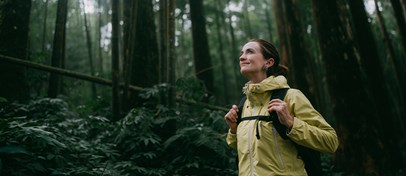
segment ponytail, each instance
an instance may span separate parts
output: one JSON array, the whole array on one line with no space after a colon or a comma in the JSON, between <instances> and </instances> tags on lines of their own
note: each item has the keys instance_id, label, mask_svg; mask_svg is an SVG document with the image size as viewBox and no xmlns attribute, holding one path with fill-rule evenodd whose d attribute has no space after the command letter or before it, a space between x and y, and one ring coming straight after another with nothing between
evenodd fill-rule
<instances>
[{"instance_id":1,"label":"ponytail","mask_svg":"<svg viewBox=\"0 0 406 176\"><path fill-rule=\"evenodd\" d=\"M277 65L272 66L271 68L267 70L267 74L268 78L270 76L276 76L274 77L281 75L285 77L287 77L289 69L284 65L278 64L280 65L275 66Z\"/></svg>"}]
</instances>

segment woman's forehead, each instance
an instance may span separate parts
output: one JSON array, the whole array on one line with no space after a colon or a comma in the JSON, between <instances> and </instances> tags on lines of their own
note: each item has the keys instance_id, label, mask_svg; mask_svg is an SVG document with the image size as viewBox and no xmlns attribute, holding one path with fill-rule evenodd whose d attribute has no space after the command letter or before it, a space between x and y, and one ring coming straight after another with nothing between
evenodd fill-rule
<instances>
[{"instance_id":1,"label":"woman's forehead","mask_svg":"<svg viewBox=\"0 0 406 176\"><path fill-rule=\"evenodd\" d=\"M256 42L249 42L247 43L243 46L242 51L252 48L251 49L259 50L259 48L260 48L258 43Z\"/></svg>"}]
</instances>

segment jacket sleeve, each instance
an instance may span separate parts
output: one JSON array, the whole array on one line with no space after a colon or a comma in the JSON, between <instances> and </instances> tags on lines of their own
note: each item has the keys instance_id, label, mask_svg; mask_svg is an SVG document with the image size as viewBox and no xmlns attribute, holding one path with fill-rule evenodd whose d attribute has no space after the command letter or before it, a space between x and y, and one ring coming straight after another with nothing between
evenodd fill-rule
<instances>
[{"instance_id":1,"label":"jacket sleeve","mask_svg":"<svg viewBox=\"0 0 406 176\"><path fill-rule=\"evenodd\" d=\"M226 140L228 145L232 148L233 148L235 149L237 145L237 139L236 134L232 134L230 131L229 129Z\"/></svg>"},{"instance_id":2,"label":"jacket sleeve","mask_svg":"<svg viewBox=\"0 0 406 176\"><path fill-rule=\"evenodd\" d=\"M326 121L319 112L314 109L310 102L300 90L294 89L289 89L285 99L289 107L290 112L294 119L294 123L292 128L287 134L290 139L296 143L304 146L321 152L330 153L334 153L338 147L338 138L335 131Z\"/></svg>"}]
</instances>

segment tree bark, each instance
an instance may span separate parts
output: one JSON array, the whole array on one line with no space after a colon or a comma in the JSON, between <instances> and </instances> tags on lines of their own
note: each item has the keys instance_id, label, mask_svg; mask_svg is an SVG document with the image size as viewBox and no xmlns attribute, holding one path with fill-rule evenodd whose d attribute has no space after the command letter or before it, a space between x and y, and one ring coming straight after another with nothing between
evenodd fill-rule
<instances>
[{"instance_id":1,"label":"tree bark","mask_svg":"<svg viewBox=\"0 0 406 176\"><path fill-rule=\"evenodd\" d=\"M340 141L340 146L336 153L336 165L338 169L350 173L354 173L362 175L372 175L381 174L387 170L395 173L399 160L392 153L400 153L400 151L389 151L398 146L391 146L391 141L386 139L388 134L393 133L393 128L387 128L393 121L392 117L386 115L383 119L379 112L382 111L369 93L362 75L355 48L353 44L353 40L349 34L352 34L340 17L340 9L336 1L326 1L312 0L313 12L321 50L322 57L326 66L327 78L334 108L334 112L336 120L337 131ZM342 1L340 4L345 5Z\"/></svg>"},{"instance_id":2,"label":"tree bark","mask_svg":"<svg viewBox=\"0 0 406 176\"><path fill-rule=\"evenodd\" d=\"M224 50L223 45L223 39L222 41L223 36L221 32L221 18L222 8L221 1L217 1L215 12L215 26L218 44L218 51L217 51L219 58L218 58L221 62L221 78L224 85L222 87L224 92L221 94L225 96L220 96L221 97L223 102L230 100L229 90L230 90L228 86L229 84L227 80L228 80L227 72L227 67L226 65L227 61L225 58Z\"/></svg>"},{"instance_id":3,"label":"tree bark","mask_svg":"<svg viewBox=\"0 0 406 176\"><path fill-rule=\"evenodd\" d=\"M242 87L246 81L242 75L241 77L239 62L239 50L236 45L236 39L234 29L232 25L232 13L230 9L229 9L228 10L229 14L227 15L228 19L228 27L230 31L230 35L231 56L233 71L233 75L235 82L235 86L233 87ZM241 95L241 93L239 90L238 93L236 97L238 97L239 98L234 101L238 101ZM231 0L228 0L227 3L228 8L229 8L229 7Z\"/></svg>"},{"instance_id":4,"label":"tree bark","mask_svg":"<svg viewBox=\"0 0 406 176\"><path fill-rule=\"evenodd\" d=\"M123 66L124 70L123 69L124 77L124 82L125 86L123 91L122 106L126 109L124 110L129 110L131 107L129 90L128 85L130 85L132 78L133 60L134 62L135 47L134 47L136 39L135 36L137 31L136 29L137 21L138 5L138 1L126 0L125 3L128 6L124 6L124 13L125 17L124 21L124 62Z\"/></svg>"},{"instance_id":5,"label":"tree bark","mask_svg":"<svg viewBox=\"0 0 406 176\"><path fill-rule=\"evenodd\" d=\"M388 72L388 68L389 69L393 70L394 74L393 73L394 80L393 78L394 85L390 86L395 87L395 91L396 89L398 93L400 98L398 98L403 106L404 107L406 102L406 98L404 95L406 94L405 89L406 91L406 72L404 68L405 67L404 60L396 57L395 53L389 33L385 25L385 22L380 10L376 10L376 12L377 18L376 16L378 26L382 36L382 40L385 48L386 57L383 63L389 63L385 66L384 67L384 72ZM376 0L375 1L375 8L378 9L378 4ZM405 123L403 123L402 127L403 129L403 125L406 125Z\"/></svg>"},{"instance_id":6,"label":"tree bark","mask_svg":"<svg viewBox=\"0 0 406 176\"><path fill-rule=\"evenodd\" d=\"M206 30L206 19L205 21L203 2L202 0L190 0L190 9L192 25L192 29L193 49L195 70L197 78L198 78L204 82L209 93L209 94L213 94L214 90L213 79L214 81L213 71L210 54Z\"/></svg>"},{"instance_id":7,"label":"tree bark","mask_svg":"<svg viewBox=\"0 0 406 176\"><path fill-rule=\"evenodd\" d=\"M154 17L152 0L147 0L142 3L138 3L137 14L136 27L136 31L135 35L136 41L131 41L134 42L134 54L132 64L132 73L131 84L146 87L151 87L159 83L159 54L155 22L155 17ZM130 95L130 100L129 105L134 106L141 105L145 100L141 99L138 95Z\"/></svg>"},{"instance_id":8,"label":"tree bark","mask_svg":"<svg viewBox=\"0 0 406 176\"><path fill-rule=\"evenodd\" d=\"M0 53L6 55L17 57L27 60L28 58L27 51L28 41L29 23L31 4L31 0L3 0L0 4ZM0 97L6 98L10 101L16 100L21 101L28 100L29 96L29 88L26 81L24 68L13 65L2 63L0 66Z\"/></svg>"},{"instance_id":9,"label":"tree bark","mask_svg":"<svg viewBox=\"0 0 406 176\"><path fill-rule=\"evenodd\" d=\"M86 36L86 41L88 53L89 61L89 65L92 77L93 76L95 75L95 72L93 60L92 43L90 34L88 20L87 21L86 7L84 1L85 0L82 0L83 12L84 20L84 24ZM95 84L91 84L91 91L93 99L96 99L96 86Z\"/></svg>"},{"instance_id":10,"label":"tree bark","mask_svg":"<svg viewBox=\"0 0 406 176\"><path fill-rule=\"evenodd\" d=\"M44 10L45 8L44 14L43 29L43 31L41 39L42 39L41 46L42 46L41 48L41 52L44 53L45 51L45 41L46 37L47 25L46 27L47 22L48 8L48 4L49 0L46 0L44 3Z\"/></svg>"},{"instance_id":11,"label":"tree bark","mask_svg":"<svg viewBox=\"0 0 406 176\"><path fill-rule=\"evenodd\" d=\"M66 31L67 9L67 0L58 0L57 9L57 15L55 29L54 33L53 46L51 62L51 65L54 67L64 68L65 53ZM57 95L61 93L62 89L62 79L57 75L51 73L50 76L49 81L48 96L53 98L57 97Z\"/></svg>"},{"instance_id":12,"label":"tree bark","mask_svg":"<svg viewBox=\"0 0 406 176\"><path fill-rule=\"evenodd\" d=\"M402 7L404 7L400 1L401 0L390 0L394 13L395 18L397 23L397 30L401 39L401 43L403 44L403 52L405 52L406 54L406 23L405 18ZM403 5L405 5L404 3Z\"/></svg>"},{"instance_id":13,"label":"tree bark","mask_svg":"<svg viewBox=\"0 0 406 176\"><path fill-rule=\"evenodd\" d=\"M119 1L113 0L112 3L112 56L112 69L112 115L112 119L115 120L119 120L121 117L120 95L119 82L120 82L119 77L119 24Z\"/></svg>"},{"instance_id":14,"label":"tree bark","mask_svg":"<svg viewBox=\"0 0 406 176\"><path fill-rule=\"evenodd\" d=\"M305 32L302 26L298 7L293 0L283 0L283 6L284 14L285 28L280 30L285 30L287 46L287 58L289 65L292 69L290 71L290 77L293 86L299 88L309 99L316 106L315 95L317 91L316 81L314 70L311 66L312 59L305 43Z\"/></svg>"}]
</instances>

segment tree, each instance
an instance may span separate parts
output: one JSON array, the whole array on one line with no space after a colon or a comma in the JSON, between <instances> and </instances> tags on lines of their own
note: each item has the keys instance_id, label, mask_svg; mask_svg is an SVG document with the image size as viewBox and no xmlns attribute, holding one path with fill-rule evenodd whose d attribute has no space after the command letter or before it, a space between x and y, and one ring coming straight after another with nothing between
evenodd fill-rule
<instances>
[{"instance_id":1,"label":"tree","mask_svg":"<svg viewBox=\"0 0 406 176\"><path fill-rule=\"evenodd\" d=\"M172 0L168 1L160 1L160 52L160 63L159 67L160 73L159 83L165 83L169 85L167 93L161 96L162 103L163 103L171 107L173 107L175 103L175 76L176 78L175 71L175 65L176 61L174 56L174 52L175 46L174 48L175 36L175 1Z\"/></svg>"},{"instance_id":2,"label":"tree","mask_svg":"<svg viewBox=\"0 0 406 176\"><path fill-rule=\"evenodd\" d=\"M135 49L134 45L135 45L136 38L135 36L137 31L136 30L137 21L138 7L138 1L125 0L127 1L125 1L126 6L124 6L124 31L123 29L124 37L124 50L124 62L123 66L124 88L122 102L124 108L126 109L130 109L131 107L130 103L129 88L130 83L133 76L132 74L134 55Z\"/></svg>"},{"instance_id":3,"label":"tree","mask_svg":"<svg viewBox=\"0 0 406 176\"><path fill-rule=\"evenodd\" d=\"M119 120L121 117L120 95L119 82L120 82L119 77L119 2L117 1L112 1L112 37L111 41L112 49L112 57L111 55L112 63L112 86L112 112L113 120Z\"/></svg>"},{"instance_id":4,"label":"tree","mask_svg":"<svg viewBox=\"0 0 406 176\"><path fill-rule=\"evenodd\" d=\"M157 39L156 27L154 22L155 18L153 11L153 7L152 0L147 0L142 3L138 3L136 25L136 31L135 35L136 41L130 41L134 42L133 49L134 54L132 64L132 72L131 70L132 77L130 81L132 85L136 85L142 87L151 87L159 83L159 53ZM130 105L133 106L141 104L143 101L136 94L132 94L130 100Z\"/></svg>"},{"instance_id":5,"label":"tree","mask_svg":"<svg viewBox=\"0 0 406 176\"><path fill-rule=\"evenodd\" d=\"M67 0L58 0L57 9L57 15L55 29L54 33L53 46L52 53L51 64L53 67L64 68L65 54L66 29L67 13ZM48 92L48 96L51 97L57 97L57 95L61 93L62 87L62 81L60 77L58 75L51 73L50 75Z\"/></svg>"},{"instance_id":6,"label":"tree","mask_svg":"<svg viewBox=\"0 0 406 176\"><path fill-rule=\"evenodd\" d=\"M89 65L92 77L93 76L95 75L94 63L93 60L92 43L91 39L89 26L87 18L86 9L85 9L86 7L84 1L84 0L80 1L82 2L84 21L84 26L86 34L86 41L88 53L89 61ZM93 84L92 83L91 87L92 96L95 100L96 96L96 86L97 85Z\"/></svg>"},{"instance_id":7,"label":"tree","mask_svg":"<svg viewBox=\"0 0 406 176\"><path fill-rule=\"evenodd\" d=\"M202 0L190 0L190 9L192 25L193 50L195 64L195 73L197 77L204 82L209 93L212 94L214 91L214 85L213 80L214 80L212 64L211 63L211 59L209 51L208 40L206 30L206 19L205 21L203 2Z\"/></svg>"},{"instance_id":8,"label":"tree","mask_svg":"<svg viewBox=\"0 0 406 176\"><path fill-rule=\"evenodd\" d=\"M0 45L0 54L27 60L28 59L27 50L29 27L29 21L31 4L31 0L5 0L0 3L0 36L1 40ZM3 97L9 100L26 100L29 98L28 87L25 77L25 71L23 68L13 65L5 63L0 63L0 97Z\"/></svg>"},{"instance_id":9,"label":"tree","mask_svg":"<svg viewBox=\"0 0 406 176\"><path fill-rule=\"evenodd\" d=\"M392 138L388 140L389 134L393 133L393 117L387 116L383 119L379 112L381 110L378 105L368 92L358 60L351 33L341 17L340 19L340 14L346 14L342 11L346 5L341 1L326 1L312 0L313 10L316 29L318 34L322 57L326 66L327 80L334 105L334 112L336 120L337 131L340 141L340 146L336 153L336 165L339 170L364 175L392 173L397 170L401 162L398 156L392 155L400 152L397 145L389 146L393 143Z\"/></svg>"},{"instance_id":10,"label":"tree","mask_svg":"<svg viewBox=\"0 0 406 176\"><path fill-rule=\"evenodd\" d=\"M314 73L314 68L311 67L312 58L310 56L307 45L305 43L305 33L302 26L298 7L297 6L296 1L290 0L284 0L278 2L282 5L283 14L278 13L275 15L280 15L276 18L279 24L278 27L278 31L282 31L284 32L279 32L282 36L279 38L286 40L284 43L286 49L286 53L284 60L288 62L288 66L292 68L289 75L290 75L288 80L291 80L291 85L298 88L315 104L314 97L317 87L315 82Z\"/></svg>"}]
</instances>

